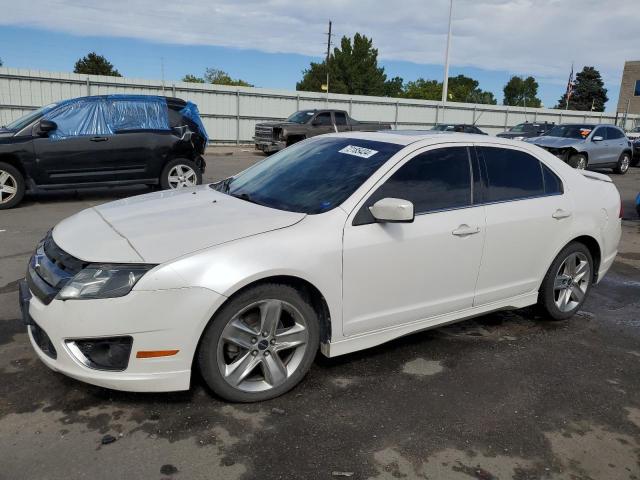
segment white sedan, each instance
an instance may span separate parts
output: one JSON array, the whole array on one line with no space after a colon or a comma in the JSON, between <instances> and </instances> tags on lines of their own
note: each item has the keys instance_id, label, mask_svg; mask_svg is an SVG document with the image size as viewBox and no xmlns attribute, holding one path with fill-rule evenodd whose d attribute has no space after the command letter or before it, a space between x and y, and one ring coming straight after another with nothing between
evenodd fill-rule
<instances>
[{"instance_id":1,"label":"white sedan","mask_svg":"<svg viewBox=\"0 0 640 480\"><path fill-rule=\"evenodd\" d=\"M576 171L543 149L524 143L478 135L396 131L390 132L332 134L300 142L217 184L138 196L87 209L59 223L38 246L19 291L24 317L35 352L49 367L77 379L109 388L132 391L168 391L188 389L195 367L213 391L227 400L248 402L269 399L290 390L304 377L318 350L331 357L371 347L411 333L495 311L538 304L548 319L570 318L581 307L591 286L599 281L614 262L621 233L620 196L609 177L594 172Z\"/></svg>"}]
</instances>

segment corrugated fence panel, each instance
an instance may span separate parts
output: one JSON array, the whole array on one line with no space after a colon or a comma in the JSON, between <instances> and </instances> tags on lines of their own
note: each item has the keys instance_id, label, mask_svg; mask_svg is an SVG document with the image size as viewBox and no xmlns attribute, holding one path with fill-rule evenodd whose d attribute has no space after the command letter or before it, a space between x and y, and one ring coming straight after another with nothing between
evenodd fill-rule
<instances>
[{"instance_id":1,"label":"corrugated fence panel","mask_svg":"<svg viewBox=\"0 0 640 480\"><path fill-rule=\"evenodd\" d=\"M386 122L399 129L428 129L437 123L474 123L480 128L492 134L502 131L507 127L526 121L616 123L616 113L581 112L546 109L529 109L514 107L448 103L444 106L439 102L417 100L330 94L328 99L323 93L289 91L178 82L165 82L130 78L72 74L0 67L0 124L6 124L36 108L60 100L82 96L121 93L175 96L197 103L212 143L247 143L252 141L255 124L261 121L285 119L298 109L330 108L347 110L356 120ZM640 125L640 115L628 115L625 129ZM625 115L618 115L618 124L622 123Z\"/></svg>"}]
</instances>

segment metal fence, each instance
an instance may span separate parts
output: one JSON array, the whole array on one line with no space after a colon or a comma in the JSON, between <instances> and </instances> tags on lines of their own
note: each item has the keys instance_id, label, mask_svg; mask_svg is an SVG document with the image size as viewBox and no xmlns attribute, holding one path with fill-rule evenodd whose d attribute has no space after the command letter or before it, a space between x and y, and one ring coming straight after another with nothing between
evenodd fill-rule
<instances>
[{"instance_id":1,"label":"metal fence","mask_svg":"<svg viewBox=\"0 0 640 480\"><path fill-rule=\"evenodd\" d=\"M360 120L389 122L397 129L428 129L438 123L473 123L486 132L494 134L525 121L565 123L580 122L615 123L627 129L640 124L640 115L618 116L614 113L585 112L457 103L446 103L431 101L335 94L326 94L178 82L167 82L116 77L72 74L8 68L0 68L0 125L6 124L36 108L59 100L81 96L120 93L176 96L197 103L212 143L251 143L256 122L284 119L296 110L328 107L347 110L352 117Z\"/></svg>"}]
</instances>

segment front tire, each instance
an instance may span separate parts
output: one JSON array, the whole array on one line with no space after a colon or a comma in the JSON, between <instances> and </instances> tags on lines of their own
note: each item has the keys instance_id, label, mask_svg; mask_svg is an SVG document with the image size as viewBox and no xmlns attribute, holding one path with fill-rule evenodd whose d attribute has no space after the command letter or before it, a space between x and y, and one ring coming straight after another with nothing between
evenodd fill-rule
<instances>
[{"instance_id":1,"label":"front tire","mask_svg":"<svg viewBox=\"0 0 640 480\"><path fill-rule=\"evenodd\" d=\"M206 329L199 346L198 363L203 378L214 393L227 400L237 402L256 402L276 397L290 390L301 381L312 364L319 345L319 324L316 312L300 292L290 286L278 284L264 284L244 291L231 299L214 317Z\"/></svg>"},{"instance_id":2,"label":"front tire","mask_svg":"<svg viewBox=\"0 0 640 480\"><path fill-rule=\"evenodd\" d=\"M593 275L593 259L588 249L584 244L577 242L572 242L559 253L544 277L539 293L539 305L548 316L555 320L561 320L569 318L577 312L584 302L592 283Z\"/></svg>"},{"instance_id":3,"label":"front tire","mask_svg":"<svg viewBox=\"0 0 640 480\"><path fill-rule=\"evenodd\" d=\"M13 208L20 203L24 196L25 190L25 181L23 176L19 170L12 165L4 162L0 162L0 210Z\"/></svg>"},{"instance_id":4,"label":"front tire","mask_svg":"<svg viewBox=\"0 0 640 480\"><path fill-rule=\"evenodd\" d=\"M572 167L577 169L582 170L586 169L588 162L586 155L582 154L574 154L569 158L568 163Z\"/></svg>"},{"instance_id":5,"label":"front tire","mask_svg":"<svg viewBox=\"0 0 640 480\"><path fill-rule=\"evenodd\" d=\"M625 151L620 157L616 166L614 169L615 173L623 175L627 173L628 170L631 163L631 155Z\"/></svg>"},{"instance_id":6,"label":"front tire","mask_svg":"<svg viewBox=\"0 0 640 480\"><path fill-rule=\"evenodd\" d=\"M175 189L187 187L191 187L202 184L202 171L192 160L186 159L174 159L166 164L160 176L160 184L162 189Z\"/></svg>"}]
</instances>

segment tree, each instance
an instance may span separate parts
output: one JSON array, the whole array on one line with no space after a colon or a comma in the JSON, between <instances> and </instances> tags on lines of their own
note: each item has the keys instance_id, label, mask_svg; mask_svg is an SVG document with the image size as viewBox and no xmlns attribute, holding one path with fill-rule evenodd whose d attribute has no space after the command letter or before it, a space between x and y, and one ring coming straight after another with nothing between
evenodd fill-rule
<instances>
[{"instance_id":1,"label":"tree","mask_svg":"<svg viewBox=\"0 0 640 480\"><path fill-rule=\"evenodd\" d=\"M82 74L101 75L120 77L122 76L105 57L94 52L91 52L87 55L79 59L75 64L74 69L74 73Z\"/></svg>"},{"instance_id":2,"label":"tree","mask_svg":"<svg viewBox=\"0 0 640 480\"><path fill-rule=\"evenodd\" d=\"M533 76L525 78L517 76L512 76L503 89L504 95L503 105L540 108L542 104L541 100L537 98L538 84Z\"/></svg>"},{"instance_id":3,"label":"tree","mask_svg":"<svg viewBox=\"0 0 640 480\"><path fill-rule=\"evenodd\" d=\"M591 66L585 66L581 72L577 72L572 94L570 98L568 107L570 110L589 111L593 109L594 111L603 112L605 105L608 100L607 94L607 90L604 85L600 72ZM566 91L560 99L556 108L563 109L567 108L566 101Z\"/></svg>"},{"instance_id":4,"label":"tree","mask_svg":"<svg viewBox=\"0 0 640 480\"><path fill-rule=\"evenodd\" d=\"M398 94L398 79L401 85L403 81L397 77L387 83L387 78L383 67L379 67L377 62L378 50L373 47L373 40L356 32L352 40L345 36L341 38L340 47L335 47L329 59L330 91L336 93L382 96L390 92ZM322 87L326 82L327 67L326 60L320 63L312 62L309 68L303 71L303 79L295 85L297 90L322 92Z\"/></svg>"},{"instance_id":5,"label":"tree","mask_svg":"<svg viewBox=\"0 0 640 480\"><path fill-rule=\"evenodd\" d=\"M496 104L495 96L491 92L480 90L478 81L472 78L462 75L449 78L448 89L448 101L484 104ZM441 100L443 87L441 82L420 78L415 81L407 82L404 89L404 97L414 99Z\"/></svg>"},{"instance_id":6,"label":"tree","mask_svg":"<svg viewBox=\"0 0 640 480\"><path fill-rule=\"evenodd\" d=\"M214 68L207 68L204 75L204 80L209 83L222 85L235 86L253 87L253 85L243 80L239 79L234 79L229 76L229 74L222 70Z\"/></svg>"},{"instance_id":7,"label":"tree","mask_svg":"<svg viewBox=\"0 0 640 480\"><path fill-rule=\"evenodd\" d=\"M491 92L481 90L479 87L479 82L473 78L462 75L457 75L459 76L449 78L448 87L448 92L449 100L453 102L475 103L482 104L496 104L497 102L494 96Z\"/></svg>"},{"instance_id":8,"label":"tree","mask_svg":"<svg viewBox=\"0 0 640 480\"><path fill-rule=\"evenodd\" d=\"M413 99L436 100L440 100L442 95L442 83L435 80L426 80L422 78L418 78L416 81L408 81L404 89L404 97Z\"/></svg>"},{"instance_id":9,"label":"tree","mask_svg":"<svg viewBox=\"0 0 640 480\"><path fill-rule=\"evenodd\" d=\"M397 76L389 80L385 81L384 88L384 96L398 98L403 96L404 90L404 80L400 77Z\"/></svg>"},{"instance_id":10,"label":"tree","mask_svg":"<svg viewBox=\"0 0 640 480\"><path fill-rule=\"evenodd\" d=\"M183 77L182 81L184 82L193 83L206 83L204 79L200 77L195 76L191 74L188 74Z\"/></svg>"}]
</instances>

